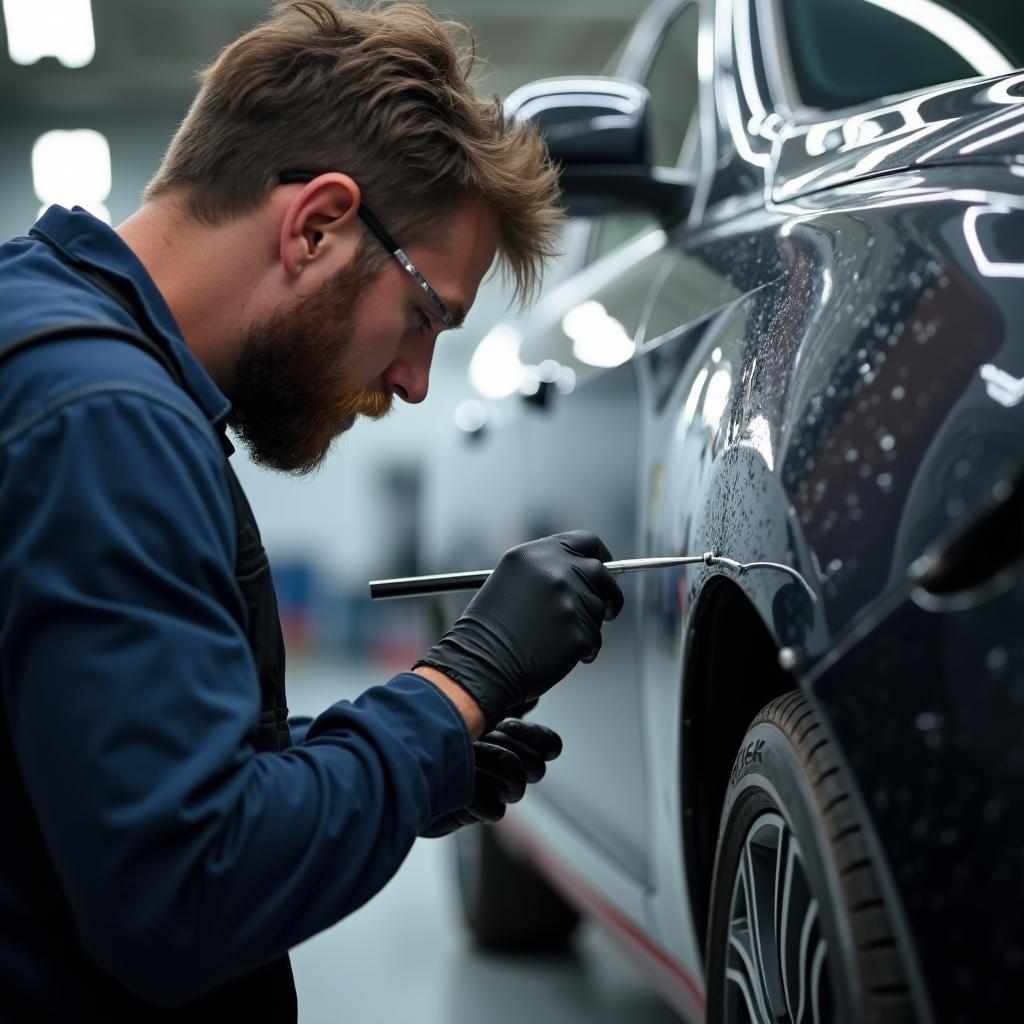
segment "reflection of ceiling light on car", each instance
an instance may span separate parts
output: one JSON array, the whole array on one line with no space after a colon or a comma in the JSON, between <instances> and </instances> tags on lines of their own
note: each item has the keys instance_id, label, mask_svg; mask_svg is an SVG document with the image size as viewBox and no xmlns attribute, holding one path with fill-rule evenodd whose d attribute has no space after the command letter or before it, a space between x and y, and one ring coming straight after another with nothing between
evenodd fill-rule
<instances>
[{"instance_id":1,"label":"reflection of ceiling light on car","mask_svg":"<svg viewBox=\"0 0 1024 1024\"><path fill-rule=\"evenodd\" d=\"M871 3L911 22L930 33L958 54L980 74L992 76L1013 71L1013 66L1002 53L968 22L947 8L932 0L866 0Z\"/></svg>"},{"instance_id":2,"label":"reflection of ceiling light on car","mask_svg":"<svg viewBox=\"0 0 1024 1024\"><path fill-rule=\"evenodd\" d=\"M1017 124L1008 127L996 133L991 133L987 134L982 138L962 147L961 153L965 155L1011 137L1024 133L1024 126Z\"/></svg>"},{"instance_id":3,"label":"reflection of ceiling light on car","mask_svg":"<svg viewBox=\"0 0 1024 1024\"><path fill-rule=\"evenodd\" d=\"M55 57L68 68L81 68L90 63L95 55L95 39L91 4L90 0L2 0L10 59L18 65L31 65L44 57Z\"/></svg>"},{"instance_id":4,"label":"reflection of ceiling light on car","mask_svg":"<svg viewBox=\"0 0 1024 1024\"><path fill-rule=\"evenodd\" d=\"M740 441L741 445L755 449L762 456L769 471L774 469L774 455L772 450L770 425L764 416L758 415L751 420Z\"/></svg>"},{"instance_id":5,"label":"reflection of ceiling light on car","mask_svg":"<svg viewBox=\"0 0 1024 1024\"><path fill-rule=\"evenodd\" d=\"M32 153L32 164L34 189L45 210L50 204L59 204L69 208L77 204L109 223L110 214L105 204L110 194L112 185L111 155L107 139L97 131L85 129L72 131L55 130L45 133L35 143Z\"/></svg>"},{"instance_id":6,"label":"reflection of ceiling light on car","mask_svg":"<svg viewBox=\"0 0 1024 1024\"><path fill-rule=\"evenodd\" d=\"M702 418L704 425L712 429L718 427L729 400L731 385L731 373L725 369L720 369L713 374L708 384L702 411Z\"/></svg>"},{"instance_id":7,"label":"reflection of ceiling light on car","mask_svg":"<svg viewBox=\"0 0 1024 1024\"><path fill-rule=\"evenodd\" d=\"M701 369L694 381L679 422L679 432L683 434L693 421L703 388L710 372L706 367Z\"/></svg>"},{"instance_id":8,"label":"reflection of ceiling light on car","mask_svg":"<svg viewBox=\"0 0 1024 1024\"><path fill-rule=\"evenodd\" d=\"M982 216L1005 215L1011 213L1011 209L1004 206L993 205L984 207L972 206L965 212L963 227L965 239L979 272L988 277L1024 278L1024 260L1009 261L998 261L991 259L985 251L978 230L978 221Z\"/></svg>"},{"instance_id":9,"label":"reflection of ceiling light on car","mask_svg":"<svg viewBox=\"0 0 1024 1024\"><path fill-rule=\"evenodd\" d=\"M1010 374L992 364L984 364L980 370L980 376L985 381L987 395L1008 409L1018 405L1024 398L1024 380L1015 378Z\"/></svg>"},{"instance_id":10,"label":"reflection of ceiling light on car","mask_svg":"<svg viewBox=\"0 0 1024 1024\"><path fill-rule=\"evenodd\" d=\"M469 373L471 383L478 393L487 398L494 399L503 398L519 389L523 375L523 366L518 355L523 338L519 331L508 325L498 324L479 343L470 362Z\"/></svg>"},{"instance_id":11,"label":"reflection of ceiling light on car","mask_svg":"<svg viewBox=\"0 0 1024 1024\"><path fill-rule=\"evenodd\" d=\"M576 306L563 317L561 324L563 332L573 343L573 354L577 360L595 367L615 367L629 360L635 351L635 345L620 322L610 315L602 304L594 300L588 300Z\"/></svg>"}]
</instances>

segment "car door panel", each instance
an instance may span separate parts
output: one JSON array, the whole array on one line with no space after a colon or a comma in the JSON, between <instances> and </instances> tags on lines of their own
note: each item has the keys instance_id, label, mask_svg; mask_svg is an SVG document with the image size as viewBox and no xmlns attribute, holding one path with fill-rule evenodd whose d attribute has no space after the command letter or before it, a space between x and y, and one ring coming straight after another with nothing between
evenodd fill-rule
<instances>
[{"instance_id":1,"label":"car door panel","mask_svg":"<svg viewBox=\"0 0 1024 1024\"><path fill-rule=\"evenodd\" d=\"M632 557L643 542L637 495L640 482L640 418L634 349L644 331L651 287L663 272L664 232L646 229L650 213L615 214L598 225L591 251L603 256L576 280L577 291L553 295L549 320L524 343L523 358L527 363L554 358L576 372L577 388L535 413L528 437L531 467L528 503L534 533L585 527L600 534L616 559ZM650 883L649 793L645 785L645 750L638 690L641 652L636 645L641 611L637 576L618 578L627 602L621 618L605 626L602 654L592 665L582 666L544 699L543 715L566 739L560 770L543 782L542 793L589 833L593 842L642 886ZM683 1L651 8L656 27L634 71L651 93L651 153L654 164L672 166L682 159L697 165L699 140L694 114L698 106L698 43L700 14L698 4ZM622 353L604 360L601 341ZM589 366L585 350L594 345ZM620 244L638 230L635 241Z\"/></svg>"},{"instance_id":2,"label":"car door panel","mask_svg":"<svg viewBox=\"0 0 1024 1024\"><path fill-rule=\"evenodd\" d=\"M712 421L711 456L741 448L759 452L779 490L782 504L798 519L813 561L801 568L807 578L827 583L821 610L828 628L823 645L884 593L887 583L964 514L959 505L937 510L930 502L906 503L920 465L962 397L986 395L980 368L993 362L1008 340L1004 326L1014 307L1013 282L983 290L963 224L996 209L1022 208L1014 196L941 188L948 171L930 172L931 189L895 177L867 192L862 185L819 194L812 203L760 215L758 228L749 217L724 233L687 243L711 261L725 266L744 299L713 332L707 363L689 363L675 396L699 402L669 413L665 442L679 449L695 443L688 434L706 435ZM704 521L706 532L686 538L691 546L706 544L735 559L762 544L756 523L741 522L727 511L737 498L708 521L708 513L693 509L694 522ZM991 488L1008 472L1008 461L979 451L973 463ZM868 514L885 517L881 544L864 525ZM1006 373L1016 379L1016 357L1011 348ZM913 544L896 552L897 538L912 536ZM693 494L693 486L683 471L683 492ZM685 331L672 344L685 344ZM676 454L673 466L688 461ZM795 557L788 547L776 553Z\"/></svg>"},{"instance_id":3,"label":"car door panel","mask_svg":"<svg viewBox=\"0 0 1024 1024\"><path fill-rule=\"evenodd\" d=\"M566 740L563 756L540 788L546 798L558 804L568 819L583 823L594 842L636 879L645 883L648 872L642 744L637 700L636 637L638 606L635 576L618 578L627 603L619 619L604 626L602 653L593 664L578 666L565 681L545 696L538 714ZM640 540L635 498L639 457L638 412L634 366L628 358L615 367L596 367L574 357L577 385L570 394L551 393L545 406L531 408L523 422L530 467L525 498L530 532L538 535L584 528L599 534L616 558L631 558ZM594 268L593 287L577 291L563 313L534 334L523 355L571 351L565 328L584 342L571 322L574 310L588 309L592 312L590 341L599 359L602 339L614 347L627 337L631 346L640 328L650 284L657 271L664 235L657 231L650 238L611 256Z\"/></svg>"}]
</instances>

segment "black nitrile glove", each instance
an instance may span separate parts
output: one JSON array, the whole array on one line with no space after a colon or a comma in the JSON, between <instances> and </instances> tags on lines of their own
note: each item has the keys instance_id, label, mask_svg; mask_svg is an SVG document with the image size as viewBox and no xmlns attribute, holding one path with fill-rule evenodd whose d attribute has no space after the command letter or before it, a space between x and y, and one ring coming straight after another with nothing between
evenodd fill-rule
<instances>
[{"instance_id":1,"label":"black nitrile glove","mask_svg":"<svg viewBox=\"0 0 1024 1024\"><path fill-rule=\"evenodd\" d=\"M619 614L623 604L622 591L603 563L612 557L596 534L576 530L527 543L509 550L451 629L413 667L428 665L447 675L467 690L480 706L490 728L515 706L540 696L568 674L578 661L592 662L601 648L601 625Z\"/></svg>"},{"instance_id":2,"label":"black nitrile glove","mask_svg":"<svg viewBox=\"0 0 1024 1024\"><path fill-rule=\"evenodd\" d=\"M465 808L453 811L432 823L419 834L424 837L435 838L447 835L463 826L480 822L492 823L503 817L507 804L516 802L523 797L527 784L539 781L545 775L546 763L561 754L562 742L557 733L541 725L508 718L499 723L498 727L474 743L475 768L474 791L470 804Z\"/></svg>"}]
</instances>

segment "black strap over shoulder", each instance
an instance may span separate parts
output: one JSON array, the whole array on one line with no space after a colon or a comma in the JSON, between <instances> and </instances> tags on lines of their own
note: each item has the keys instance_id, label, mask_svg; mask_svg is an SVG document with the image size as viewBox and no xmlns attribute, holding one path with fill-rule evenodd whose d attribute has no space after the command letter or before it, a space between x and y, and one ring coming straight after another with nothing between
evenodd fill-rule
<instances>
[{"instance_id":1,"label":"black strap over shoulder","mask_svg":"<svg viewBox=\"0 0 1024 1024\"><path fill-rule=\"evenodd\" d=\"M286 656L276 596L268 560L253 513L243 489L229 462L225 460L227 479L235 514L237 543L235 575L248 611L247 638L259 673L262 697L260 719L254 742L256 749L266 751L284 750L292 745L285 682L285 666Z\"/></svg>"},{"instance_id":2,"label":"black strap over shoulder","mask_svg":"<svg viewBox=\"0 0 1024 1024\"><path fill-rule=\"evenodd\" d=\"M279 751L291 745L285 684L285 652L276 599L268 561L255 519L243 490L227 458L233 448L223 435L226 477L234 515L236 534L236 555L235 576L245 602L247 617L246 627L247 639L258 671L261 693L261 713L253 744L259 751ZM18 353L43 344L82 338L122 340L135 345L157 361L181 389L191 394L176 361L166 349L163 341L116 323L79 321L53 325L41 328L0 345L0 363Z\"/></svg>"}]
</instances>

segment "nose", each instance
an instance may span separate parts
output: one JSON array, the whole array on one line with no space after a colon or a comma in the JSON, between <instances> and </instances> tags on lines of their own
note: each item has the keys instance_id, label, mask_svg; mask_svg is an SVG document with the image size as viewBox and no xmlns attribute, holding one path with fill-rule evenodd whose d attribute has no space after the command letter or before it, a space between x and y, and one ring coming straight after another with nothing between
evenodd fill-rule
<instances>
[{"instance_id":1,"label":"nose","mask_svg":"<svg viewBox=\"0 0 1024 1024\"><path fill-rule=\"evenodd\" d=\"M402 352L387 368L382 376L382 382L387 389L404 401L413 404L419 404L426 398L429 386L429 377L434 347L434 339L425 342Z\"/></svg>"}]
</instances>

